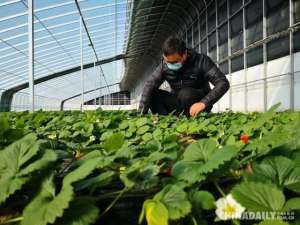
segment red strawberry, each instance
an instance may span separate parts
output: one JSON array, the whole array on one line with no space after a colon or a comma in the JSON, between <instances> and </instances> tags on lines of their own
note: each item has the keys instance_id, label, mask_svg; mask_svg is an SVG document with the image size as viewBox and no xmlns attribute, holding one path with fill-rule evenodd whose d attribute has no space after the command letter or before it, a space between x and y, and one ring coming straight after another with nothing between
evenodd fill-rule
<instances>
[{"instance_id":1,"label":"red strawberry","mask_svg":"<svg viewBox=\"0 0 300 225\"><path fill-rule=\"evenodd\" d=\"M169 166L169 167L165 173L166 176L172 176L172 166Z\"/></svg>"},{"instance_id":2,"label":"red strawberry","mask_svg":"<svg viewBox=\"0 0 300 225\"><path fill-rule=\"evenodd\" d=\"M171 161L168 166L168 167L163 174L168 177L171 177L172 176L172 172L173 164Z\"/></svg>"},{"instance_id":3,"label":"red strawberry","mask_svg":"<svg viewBox=\"0 0 300 225\"><path fill-rule=\"evenodd\" d=\"M248 144L249 142L249 136L245 134L243 134L240 136L240 140L245 144Z\"/></svg>"}]
</instances>

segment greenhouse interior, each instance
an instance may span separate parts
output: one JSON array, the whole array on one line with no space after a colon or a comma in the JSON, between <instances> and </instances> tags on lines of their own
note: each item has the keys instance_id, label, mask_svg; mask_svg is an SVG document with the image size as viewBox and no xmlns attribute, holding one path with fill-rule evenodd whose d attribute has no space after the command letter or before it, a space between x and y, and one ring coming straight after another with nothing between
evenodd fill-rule
<instances>
[{"instance_id":1,"label":"greenhouse interior","mask_svg":"<svg viewBox=\"0 0 300 225\"><path fill-rule=\"evenodd\" d=\"M25 225L133 225L137 224L146 225L300 225L300 0L0 0L0 224Z\"/></svg>"}]
</instances>

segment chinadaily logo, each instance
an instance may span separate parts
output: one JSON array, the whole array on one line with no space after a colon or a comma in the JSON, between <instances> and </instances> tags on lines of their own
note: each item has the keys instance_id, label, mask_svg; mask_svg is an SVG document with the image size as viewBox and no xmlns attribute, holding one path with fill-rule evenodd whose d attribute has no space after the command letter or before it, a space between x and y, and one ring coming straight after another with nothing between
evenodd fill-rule
<instances>
[{"instance_id":1,"label":"chinadaily logo","mask_svg":"<svg viewBox=\"0 0 300 225\"><path fill-rule=\"evenodd\" d=\"M295 214L293 211L289 212L285 212L267 211L263 211L259 212L243 212L241 215L240 220L286 220L291 221L295 219Z\"/></svg>"}]
</instances>

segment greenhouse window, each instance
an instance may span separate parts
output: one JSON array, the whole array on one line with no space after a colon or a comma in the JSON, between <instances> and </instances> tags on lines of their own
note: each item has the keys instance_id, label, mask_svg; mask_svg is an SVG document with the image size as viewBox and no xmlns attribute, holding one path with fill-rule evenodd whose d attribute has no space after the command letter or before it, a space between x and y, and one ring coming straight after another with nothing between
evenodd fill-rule
<instances>
[{"instance_id":1,"label":"greenhouse window","mask_svg":"<svg viewBox=\"0 0 300 225\"><path fill-rule=\"evenodd\" d=\"M231 53L233 53L239 50L243 49L243 16L242 12L241 12L236 15L230 20L230 28L231 46Z\"/></svg>"},{"instance_id":2,"label":"greenhouse window","mask_svg":"<svg viewBox=\"0 0 300 225\"><path fill-rule=\"evenodd\" d=\"M285 0L267 0L267 35L269 35L285 30L289 27L289 1Z\"/></svg>"},{"instance_id":3,"label":"greenhouse window","mask_svg":"<svg viewBox=\"0 0 300 225\"><path fill-rule=\"evenodd\" d=\"M244 60L243 53L242 55L233 57L231 60L231 71L232 73L240 70L244 69Z\"/></svg>"},{"instance_id":4,"label":"greenhouse window","mask_svg":"<svg viewBox=\"0 0 300 225\"><path fill-rule=\"evenodd\" d=\"M263 48L264 47L260 46L255 48L249 50L249 52L248 50L246 54L247 60L247 67L251 67L256 65L264 63L263 62Z\"/></svg>"},{"instance_id":5,"label":"greenhouse window","mask_svg":"<svg viewBox=\"0 0 300 225\"><path fill-rule=\"evenodd\" d=\"M263 38L263 8L262 1L260 0L253 0L246 8L246 42L247 46Z\"/></svg>"},{"instance_id":6,"label":"greenhouse window","mask_svg":"<svg viewBox=\"0 0 300 225\"><path fill-rule=\"evenodd\" d=\"M217 0L218 8L218 24L220 24L226 21L227 19L227 0L219 0L218 2Z\"/></svg>"},{"instance_id":7,"label":"greenhouse window","mask_svg":"<svg viewBox=\"0 0 300 225\"><path fill-rule=\"evenodd\" d=\"M267 44L267 59L268 61L276 59L284 56L289 55L289 36L286 36L272 41L268 43Z\"/></svg>"},{"instance_id":8,"label":"greenhouse window","mask_svg":"<svg viewBox=\"0 0 300 225\"><path fill-rule=\"evenodd\" d=\"M243 2L243 0L229 0L230 6L230 15L232 15L238 11L242 6Z\"/></svg>"},{"instance_id":9,"label":"greenhouse window","mask_svg":"<svg viewBox=\"0 0 300 225\"><path fill-rule=\"evenodd\" d=\"M229 70L228 65L228 60L226 60L226 61L221 63L219 66L220 70L225 74L228 74L229 73L228 68Z\"/></svg>"}]
</instances>

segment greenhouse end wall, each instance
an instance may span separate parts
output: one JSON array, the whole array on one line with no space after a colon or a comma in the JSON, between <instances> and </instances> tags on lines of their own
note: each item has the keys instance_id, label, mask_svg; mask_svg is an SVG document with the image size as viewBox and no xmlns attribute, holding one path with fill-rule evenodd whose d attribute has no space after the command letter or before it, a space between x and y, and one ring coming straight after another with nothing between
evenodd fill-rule
<instances>
[{"instance_id":1,"label":"greenhouse end wall","mask_svg":"<svg viewBox=\"0 0 300 225\"><path fill-rule=\"evenodd\" d=\"M213 112L220 112L230 110L237 112L243 112L264 111L264 74L263 69L264 65L260 64L246 69L235 72L227 76L228 79L231 85L231 92L229 91L214 105ZM291 86L290 79L290 56L286 56L281 58L270 61L266 63L266 71L267 79L266 77L267 89L267 108L269 108L273 105L279 102L281 103L280 110L285 110L290 109L290 90ZM300 52L294 54L294 100L294 108L296 111L300 111L300 99L296 96L300 96ZM140 97L144 86L144 82L142 82L134 89L135 97L131 101L133 108L137 108L139 103ZM166 90L167 85L163 84L161 88ZM145 79L152 74L148 74L144 79ZM231 107L229 106L231 101Z\"/></svg>"},{"instance_id":2,"label":"greenhouse end wall","mask_svg":"<svg viewBox=\"0 0 300 225\"><path fill-rule=\"evenodd\" d=\"M245 70L238 71L227 76L231 82L231 93L232 111L248 111L250 112L255 111L264 111L264 84L263 75L264 77L263 69L264 65L260 64ZM279 102L281 103L280 110L285 110L290 109L290 92L291 86L290 77L290 56L279 58L266 63L267 71L267 76L266 80L267 86L267 108ZM298 111L300 110L300 99L296 96L300 96L300 53L295 53L294 56L295 61L294 68L294 109ZM214 106L214 111L224 111L230 108L230 91ZM245 82L249 83L245 87Z\"/></svg>"},{"instance_id":3,"label":"greenhouse end wall","mask_svg":"<svg viewBox=\"0 0 300 225\"><path fill-rule=\"evenodd\" d=\"M200 53L208 55L219 67L226 75L231 85L230 90L214 105L213 112L219 112L228 110L245 112L258 111L265 111L273 105L279 102L281 103L279 110L293 109L299 111L300 109L300 101L298 97L300 93L300 53L300 0L224 0L216 1L212 0L207 3L207 7L200 13L199 18L192 22L181 36L186 42L188 47L194 49ZM147 71L143 79L132 91L134 93L132 102L137 107L142 90L146 79L150 76L151 72Z\"/></svg>"}]
</instances>

